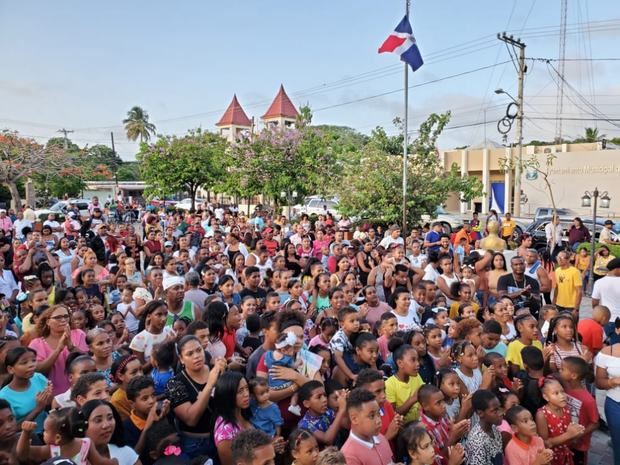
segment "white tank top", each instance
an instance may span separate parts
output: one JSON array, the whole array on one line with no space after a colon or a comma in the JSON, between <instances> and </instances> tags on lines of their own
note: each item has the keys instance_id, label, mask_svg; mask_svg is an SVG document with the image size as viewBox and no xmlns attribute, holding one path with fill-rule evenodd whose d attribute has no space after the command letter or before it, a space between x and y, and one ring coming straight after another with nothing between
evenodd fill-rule
<instances>
[{"instance_id":1,"label":"white tank top","mask_svg":"<svg viewBox=\"0 0 620 465\"><path fill-rule=\"evenodd\" d=\"M538 275L537 277L537 272L538 268L542 265L540 261L536 261L533 265L525 270L524 274L529 277L539 282Z\"/></svg>"}]
</instances>

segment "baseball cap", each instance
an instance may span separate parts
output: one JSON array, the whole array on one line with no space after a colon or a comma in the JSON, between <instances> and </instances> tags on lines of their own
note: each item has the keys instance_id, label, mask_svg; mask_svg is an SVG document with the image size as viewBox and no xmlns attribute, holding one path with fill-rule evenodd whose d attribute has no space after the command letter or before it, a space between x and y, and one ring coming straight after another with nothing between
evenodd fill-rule
<instances>
[{"instance_id":1,"label":"baseball cap","mask_svg":"<svg viewBox=\"0 0 620 465\"><path fill-rule=\"evenodd\" d=\"M174 246L173 242L169 241L167 241L164 243L164 247L172 247Z\"/></svg>"},{"instance_id":2,"label":"baseball cap","mask_svg":"<svg viewBox=\"0 0 620 465\"><path fill-rule=\"evenodd\" d=\"M614 223L612 220L606 220L604 223L604 225L612 225L613 227Z\"/></svg>"},{"instance_id":3,"label":"baseball cap","mask_svg":"<svg viewBox=\"0 0 620 465\"><path fill-rule=\"evenodd\" d=\"M612 259L607 265L607 270L610 271L620 268L620 257L619 257Z\"/></svg>"}]
</instances>

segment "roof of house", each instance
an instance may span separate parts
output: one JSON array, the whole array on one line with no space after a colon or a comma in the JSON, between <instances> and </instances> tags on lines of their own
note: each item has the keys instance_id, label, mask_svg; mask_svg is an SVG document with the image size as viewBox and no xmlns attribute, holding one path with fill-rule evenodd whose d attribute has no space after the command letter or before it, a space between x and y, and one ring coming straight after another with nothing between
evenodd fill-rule
<instances>
[{"instance_id":1,"label":"roof of house","mask_svg":"<svg viewBox=\"0 0 620 465\"><path fill-rule=\"evenodd\" d=\"M296 118L299 114L297 110L285 91L283 85L281 85L279 91L266 113L261 118L265 119L277 117L281 117Z\"/></svg>"},{"instance_id":2,"label":"roof of house","mask_svg":"<svg viewBox=\"0 0 620 465\"><path fill-rule=\"evenodd\" d=\"M243 109L239 103L235 94L230 104L225 112L219 121L215 126L229 126L233 125L247 127L251 127L252 123Z\"/></svg>"}]
</instances>

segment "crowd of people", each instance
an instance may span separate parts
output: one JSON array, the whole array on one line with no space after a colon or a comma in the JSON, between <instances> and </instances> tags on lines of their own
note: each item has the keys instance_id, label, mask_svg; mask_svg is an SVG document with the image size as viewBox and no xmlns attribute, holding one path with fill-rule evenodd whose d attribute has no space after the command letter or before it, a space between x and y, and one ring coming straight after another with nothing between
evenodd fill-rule
<instances>
[{"instance_id":1,"label":"crowd of people","mask_svg":"<svg viewBox=\"0 0 620 465\"><path fill-rule=\"evenodd\" d=\"M258 210L251 217L219 205L204 205L196 212L148 211L133 225L114 223L106 206L93 199L87 215L72 210L61 220L32 221L22 212L0 213L0 464L39 464L51 459L79 465L194 464L388 465L395 462L416 465L586 465L593 432L600 427L609 428L616 465L620 464L620 274L620 259L606 254L593 289L591 319L580 314L590 256L569 245L543 259L523 236L509 255L499 250L478 250L485 228L475 216L457 234L445 234L440 223L413 228L404 236L399 226L354 225L327 214L293 220ZM599 417L594 395L596 389L606 391L606 425ZM514 228L508 215L499 234L512 241Z\"/></svg>"}]
</instances>

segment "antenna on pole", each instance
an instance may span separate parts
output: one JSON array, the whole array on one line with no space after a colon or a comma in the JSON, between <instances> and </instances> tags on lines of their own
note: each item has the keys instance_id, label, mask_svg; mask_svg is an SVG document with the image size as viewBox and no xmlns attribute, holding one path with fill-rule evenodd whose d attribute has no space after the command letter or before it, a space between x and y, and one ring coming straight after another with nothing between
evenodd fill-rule
<instances>
[{"instance_id":1,"label":"antenna on pole","mask_svg":"<svg viewBox=\"0 0 620 465\"><path fill-rule=\"evenodd\" d=\"M560 28L559 51L559 64L558 68L559 78L557 86L556 117L556 142L561 144L562 138L562 117L563 109L564 87L566 40L567 14L567 4L568 0L561 0L561 17Z\"/></svg>"},{"instance_id":2,"label":"antenna on pole","mask_svg":"<svg viewBox=\"0 0 620 465\"><path fill-rule=\"evenodd\" d=\"M64 128L60 129L56 132L63 133L64 137L64 149L67 150L68 148L68 141L67 134L75 132L72 130L68 130Z\"/></svg>"}]
</instances>

